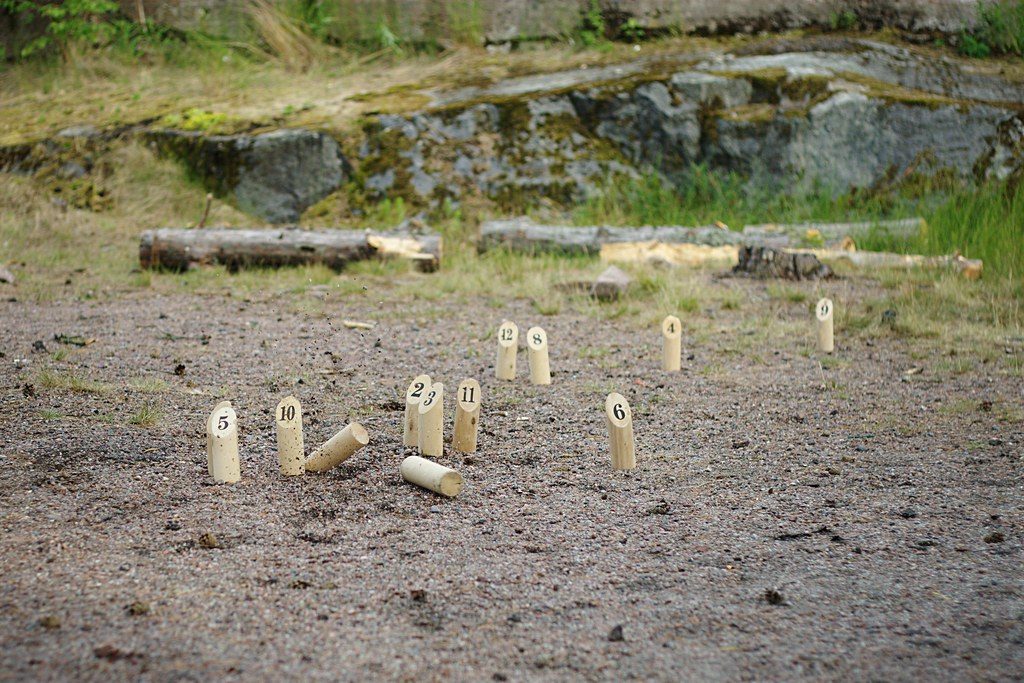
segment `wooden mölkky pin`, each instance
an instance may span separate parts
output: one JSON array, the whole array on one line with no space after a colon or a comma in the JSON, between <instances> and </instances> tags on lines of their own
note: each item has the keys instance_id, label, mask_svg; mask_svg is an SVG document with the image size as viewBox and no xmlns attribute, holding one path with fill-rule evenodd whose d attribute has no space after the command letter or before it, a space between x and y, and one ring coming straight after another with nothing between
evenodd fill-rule
<instances>
[{"instance_id":1,"label":"wooden m\u00f6lkky pin","mask_svg":"<svg viewBox=\"0 0 1024 683\"><path fill-rule=\"evenodd\" d=\"M369 442L369 435L366 429L356 422L352 422L308 456L305 462L305 470L317 472L323 472L341 464Z\"/></svg>"},{"instance_id":2,"label":"wooden m\u00f6lkky pin","mask_svg":"<svg viewBox=\"0 0 1024 683\"><path fill-rule=\"evenodd\" d=\"M671 372L679 371L681 368L681 321L675 316L670 315L664 319L661 326L663 337L663 351L662 364L663 370Z\"/></svg>"},{"instance_id":3,"label":"wooden m\u00f6lkky pin","mask_svg":"<svg viewBox=\"0 0 1024 683\"><path fill-rule=\"evenodd\" d=\"M418 432L418 448L421 455L436 457L443 455L443 413L444 387L442 383L433 383L419 405L418 410L419 419Z\"/></svg>"},{"instance_id":4,"label":"wooden m\u00f6lkky pin","mask_svg":"<svg viewBox=\"0 0 1024 683\"><path fill-rule=\"evenodd\" d=\"M605 411L608 425L613 469L618 470L630 470L635 468L635 449L631 411L627 401L621 394L613 392L606 398Z\"/></svg>"},{"instance_id":5,"label":"wooden m\u00f6lkky pin","mask_svg":"<svg viewBox=\"0 0 1024 683\"><path fill-rule=\"evenodd\" d=\"M452 445L455 450L465 453L474 453L477 449L477 441L479 422L481 411L481 391L479 383L474 379L465 379L459 385L456 393L457 405L454 426Z\"/></svg>"},{"instance_id":6,"label":"wooden m\u00f6lkky pin","mask_svg":"<svg viewBox=\"0 0 1024 683\"><path fill-rule=\"evenodd\" d=\"M229 402L221 402L209 417L207 423L208 469L210 474L216 483L234 483L240 481L240 463L238 445L237 416Z\"/></svg>"},{"instance_id":7,"label":"wooden m\u00f6lkky pin","mask_svg":"<svg viewBox=\"0 0 1024 683\"><path fill-rule=\"evenodd\" d=\"M281 475L294 476L305 474L305 462L302 416L300 402L293 396L289 396L281 401L278 405L275 413L277 433L278 458Z\"/></svg>"},{"instance_id":8,"label":"wooden m\u00f6lkky pin","mask_svg":"<svg viewBox=\"0 0 1024 683\"><path fill-rule=\"evenodd\" d=\"M213 436L213 431L210 427L213 415L211 412L211 415L207 422L207 441L208 463L208 471L211 477L213 476L213 471L212 462L209 457L209 454L212 450ZM216 413L226 407L232 407L230 401L221 401L213 408L213 413Z\"/></svg>"},{"instance_id":9,"label":"wooden m\u00f6lkky pin","mask_svg":"<svg viewBox=\"0 0 1024 683\"><path fill-rule=\"evenodd\" d=\"M403 460L400 466L400 471L404 480L447 497L454 497L460 492L463 484L463 479L460 473L430 460L416 456L409 456Z\"/></svg>"},{"instance_id":10,"label":"wooden m\u00f6lkky pin","mask_svg":"<svg viewBox=\"0 0 1024 683\"><path fill-rule=\"evenodd\" d=\"M551 385L551 380L547 337L545 331L539 327L533 327L528 330L527 337L528 357L531 382L535 385Z\"/></svg>"},{"instance_id":11,"label":"wooden m\u00f6lkky pin","mask_svg":"<svg viewBox=\"0 0 1024 683\"><path fill-rule=\"evenodd\" d=\"M817 344L819 352L828 353L834 352L834 330L833 326L834 308L833 302L827 298L823 298L816 304L815 311L817 334Z\"/></svg>"},{"instance_id":12,"label":"wooden m\u00f6lkky pin","mask_svg":"<svg viewBox=\"0 0 1024 683\"><path fill-rule=\"evenodd\" d=\"M516 360L518 348L518 328L513 322L504 321L498 330L498 348L496 370L496 378L504 380L514 380L516 373Z\"/></svg>"},{"instance_id":13,"label":"wooden m\u00f6lkky pin","mask_svg":"<svg viewBox=\"0 0 1024 683\"><path fill-rule=\"evenodd\" d=\"M431 379L426 373L416 377L409 386L406 393L406 400L404 421L403 446L414 448L418 446L419 415L418 410L419 405L425 395L429 391L431 384Z\"/></svg>"}]
</instances>

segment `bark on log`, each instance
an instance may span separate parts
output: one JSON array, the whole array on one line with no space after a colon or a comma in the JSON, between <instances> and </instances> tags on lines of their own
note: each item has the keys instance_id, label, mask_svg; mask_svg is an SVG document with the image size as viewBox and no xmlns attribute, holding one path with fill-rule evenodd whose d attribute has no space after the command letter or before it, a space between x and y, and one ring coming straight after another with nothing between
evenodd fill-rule
<instances>
[{"instance_id":1,"label":"bark on log","mask_svg":"<svg viewBox=\"0 0 1024 683\"><path fill-rule=\"evenodd\" d=\"M814 280L831 278L833 274L832 269L818 260L813 254L789 252L768 247L752 246L744 246L739 249L737 265L733 267L732 273L738 275L746 275L759 278L779 278L793 280Z\"/></svg>"},{"instance_id":2,"label":"bark on log","mask_svg":"<svg viewBox=\"0 0 1024 683\"><path fill-rule=\"evenodd\" d=\"M348 263L373 258L402 258L412 260L420 270L428 272L438 269L442 255L442 237L436 233L416 234L402 232L382 233L348 230L305 231L291 228L256 230L232 229L174 229L167 228L143 232L140 239L140 263L143 268L161 268L183 271L197 265L219 263L233 270L248 266L278 267L305 264L322 264L339 271Z\"/></svg>"},{"instance_id":3,"label":"bark on log","mask_svg":"<svg viewBox=\"0 0 1024 683\"><path fill-rule=\"evenodd\" d=\"M812 223L785 225L768 224L749 226L740 232L714 226L694 227L665 226L623 227L591 226L587 227L549 226L535 224L526 217L507 220L486 221L482 226L478 249L481 253L501 246L520 253L549 253L592 256L599 254L603 245L624 243L655 242L670 244L686 243L713 246L738 246L744 244L781 249L823 244L837 247L849 238L855 243L869 234L883 233L905 238L914 236L925 227L925 222L918 218L897 221L833 224Z\"/></svg>"}]
</instances>

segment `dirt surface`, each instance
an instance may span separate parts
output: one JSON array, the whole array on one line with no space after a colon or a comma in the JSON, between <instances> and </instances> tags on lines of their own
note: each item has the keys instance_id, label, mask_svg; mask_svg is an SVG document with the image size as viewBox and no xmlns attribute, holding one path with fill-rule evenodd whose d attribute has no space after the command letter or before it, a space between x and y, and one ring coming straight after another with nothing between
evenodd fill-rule
<instances>
[{"instance_id":1,"label":"dirt surface","mask_svg":"<svg viewBox=\"0 0 1024 683\"><path fill-rule=\"evenodd\" d=\"M303 293L250 302L222 296L130 295L111 302L0 303L0 521L0 677L4 680L705 680L1020 680L1024 674L1024 512L1020 378L978 360L959 373L939 373L936 358L915 358L913 343L896 338L847 340L837 329L838 357L820 371L808 334L767 338L739 351L735 340L757 333L750 315L765 285L733 283L749 296L739 309L692 313L681 374L661 373L658 328L573 312L542 317L524 300L499 309L477 303L356 300L323 302L324 318L292 305ZM449 452L440 460L465 475L463 494L449 501L400 481L402 401L407 383L421 371L453 388L463 377L477 377L485 393L479 452L469 457ZM293 392L304 404L307 451L356 418L372 433L370 445L331 473L285 479L277 473L272 407ZM553 386L529 385L522 337L517 380L500 384L493 378L494 330L505 317L549 332ZM231 399L239 415L243 481L235 486L212 486L207 473L204 423L220 399ZM628 474L611 471L602 401L615 389L633 404L639 467ZM100 394L43 386L42 368L112 385ZM808 303L778 303L774 315L809 320ZM147 402L163 414L151 428L128 423ZM57 333L97 338L81 349L53 341ZM694 328L714 328L717 343L693 344ZM372 331L344 329L341 319L376 320ZM842 282L834 293L837 305L857 292ZM455 397L448 395L445 438L449 438Z\"/></svg>"}]
</instances>

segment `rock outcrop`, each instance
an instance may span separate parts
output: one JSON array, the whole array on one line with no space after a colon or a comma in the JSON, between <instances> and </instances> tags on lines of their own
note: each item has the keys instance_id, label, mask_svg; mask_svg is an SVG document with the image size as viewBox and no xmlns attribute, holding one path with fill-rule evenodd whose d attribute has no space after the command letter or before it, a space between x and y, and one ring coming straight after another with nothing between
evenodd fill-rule
<instances>
[{"instance_id":1,"label":"rock outcrop","mask_svg":"<svg viewBox=\"0 0 1024 683\"><path fill-rule=\"evenodd\" d=\"M304 210L340 187L348 175L348 165L337 142L327 134L300 129L285 129L257 135L205 135L195 132L164 130L148 132L147 136L161 152L180 158L203 183L217 194L231 199L240 209L271 223L294 223Z\"/></svg>"},{"instance_id":2,"label":"rock outcrop","mask_svg":"<svg viewBox=\"0 0 1024 683\"><path fill-rule=\"evenodd\" d=\"M617 178L655 172L681 185L695 163L717 171L740 173L754 183L786 187L813 182L839 191L870 186L901 174L1010 175L1020 166L1018 113L1024 105L1024 84L947 59L928 59L906 49L866 40L812 40L763 54L678 57L589 71L581 70L516 79L485 88L434 94L436 106L410 115L379 115L365 126L366 139L359 156L365 191L370 198L399 197L423 205L480 194L503 204L529 196L545 196L560 202L576 201Z\"/></svg>"}]
</instances>

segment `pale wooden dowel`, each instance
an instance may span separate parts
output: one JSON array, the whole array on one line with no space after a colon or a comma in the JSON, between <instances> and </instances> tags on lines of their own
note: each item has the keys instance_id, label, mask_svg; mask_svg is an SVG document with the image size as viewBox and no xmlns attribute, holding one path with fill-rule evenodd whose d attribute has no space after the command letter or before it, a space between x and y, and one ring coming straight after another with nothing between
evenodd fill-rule
<instances>
[{"instance_id":1,"label":"pale wooden dowel","mask_svg":"<svg viewBox=\"0 0 1024 683\"><path fill-rule=\"evenodd\" d=\"M612 465L614 470L630 470L636 467L634 438L633 434L631 410L625 398L620 393L610 393L606 400L605 410L609 432Z\"/></svg>"},{"instance_id":2,"label":"pale wooden dowel","mask_svg":"<svg viewBox=\"0 0 1024 683\"><path fill-rule=\"evenodd\" d=\"M551 385L551 379L548 348L548 342L546 333L541 327L533 327L528 330L527 337L528 357L531 382L535 385Z\"/></svg>"},{"instance_id":3,"label":"pale wooden dowel","mask_svg":"<svg viewBox=\"0 0 1024 683\"><path fill-rule=\"evenodd\" d=\"M671 372L679 371L681 368L681 321L675 316L670 315L665 318L662 323L663 344L662 365L663 370Z\"/></svg>"},{"instance_id":4,"label":"pale wooden dowel","mask_svg":"<svg viewBox=\"0 0 1024 683\"><path fill-rule=\"evenodd\" d=\"M234 483L240 481L240 463L238 445L237 416L230 403L225 402L218 405L207 421L208 467L210 473L216 483Z\"/></svg>"},{"instance_id":5,"label":"pale wooden dowel","mask_svg":"<svg viewBox=\"0 0 1024 683\"><path fill-rule=\"evenodd\" d=\"M463 479L460 473L430 460L416 456L411 456L404 459L400 466L400 471L404 480L447 497L454 497L460 492L463 484Z\"/></svg>"},{"instance_id":6,"label":"pale wooden dowel","mask_svg":"<svg viewBox=\"0 0 1024 683\"><path fill-rule=\"evenodd\" d=\"M504 380L514 380L516 373L516 360L518 348L518 327L512 322L506 321L498 328L498 347L496 369L496 378Z\"/></svg>"},{"instance_id":7,"label":"pale wooden dowel","mask_svg":"<svg viewBox=\"0 0 1024 683\"><path fill-rule=\"evenodd\" d=\"M403 446L414 448L418 446L418 435L419 419L418 408L420 403L431 387L431 379L426 373L416 377L409 386L406 393L406 399L404 419Z\"/></svg>"},{"instance_id":8,"label":"pale wooden dowel","mask_svg":"<svg viewBox=\"0 0 1024 683\"><path fill-rule=\"evenodd\" d=\"M280 473L285 476L296 476L303 475L305 471L304 461L305 459L304 450L303 427L300 402L293 396L289 396L281 401L278 405L275 413L277 432L278 456Z\"/></svg>"},{"instance_id":9,"label":"pale wooden dowel","mask_svg":"<svg viewBox=\"0 0 1024 683\"><path fill-rule=\"evenodd\" d=\"M442 383L433 383L418 407L419 422L418 429L418 448L421 455L437 457L443 455L443 427L444 417L443 413L444 387Z\"/></svg>"},{"instance_id":10,"label":"pale wooden dowel","mask_svg":"<svg viewBox=\"0 0 1024 683\"><path fill-rule=\"evenodd\" d=\"M834 350L834 330L833 326L834 308L833 302L827 298L823 298L817 303L815 311L817 334L817 346L819 351L825 353L832 353Z\"/></svg>"},{"instance_id":11,"label":"pale wooden dowel","mask_svg":"<svg viewBox=\"0 0 1024 683\"><path fill-rule=\"evenodd\" d=\"M479 383L474 379L466 379L459 384L456 394L457 404L452 444L454 450L466 453L474 453L477 449L477 440L481 407L481 389Z\"/></svg>"},{"instance_id":12,"label":"pale wooden dowel","mask_svg":"<svg viewBox=\"0 0 1024 683\"><path fill-rule=\"evenodd\" d=\"M320 447L311 453L305 463L305 468L310 471L321 472L328 470L341 464L369 442L369 433L359 423L353 422L347 426Z\"/></svg>"}]
</instances>

